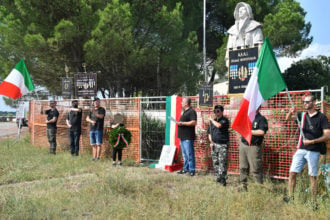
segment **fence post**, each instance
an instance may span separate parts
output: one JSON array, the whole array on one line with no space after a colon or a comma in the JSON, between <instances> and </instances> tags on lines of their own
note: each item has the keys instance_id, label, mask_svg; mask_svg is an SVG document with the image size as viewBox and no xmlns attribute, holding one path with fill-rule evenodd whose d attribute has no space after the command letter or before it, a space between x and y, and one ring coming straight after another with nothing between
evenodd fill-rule
<instances>
[{"instance_id":1,"label":"fence post","mask_svg":"<svg viewBox=\"0 0 330 220\"><path fill-rule=\"evenodd\" d=\"M141 98L138 98L139 106L138 111L139 109L139 117L140 115L139 126L140 132L139 132L140 134L139 143L140 141L139 146L139 153L140 151L139 160L140 164L142 160L142 105Z\"/></svg>"}]
</instances>

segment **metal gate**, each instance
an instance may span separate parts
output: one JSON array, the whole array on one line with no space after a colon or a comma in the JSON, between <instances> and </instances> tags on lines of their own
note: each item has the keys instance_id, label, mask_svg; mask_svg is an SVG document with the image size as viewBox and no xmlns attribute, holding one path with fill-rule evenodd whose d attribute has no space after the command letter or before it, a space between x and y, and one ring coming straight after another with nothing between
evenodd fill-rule
<instances>
[{"instance_id":1,"label":"metal gate","mask_svg":"<svg viewBox=\"0 0 330 220\"><path fill-rule=\"evenodd\" d=\"M158 97L145 97L141 98L140 103L140 136L141 134L140 141L140 161L157 161L159 160L162 148L165 143L165 133L166 111L166 96L160 96Z\"/></svg>"}]
</instances>

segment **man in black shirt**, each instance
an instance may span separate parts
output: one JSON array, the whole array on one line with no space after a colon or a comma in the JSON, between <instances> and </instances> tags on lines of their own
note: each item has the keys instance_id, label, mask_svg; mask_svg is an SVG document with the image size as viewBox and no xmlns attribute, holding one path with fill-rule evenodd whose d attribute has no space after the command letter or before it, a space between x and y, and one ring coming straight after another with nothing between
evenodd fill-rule
<instances>
[{"instance_id":1,"label":"man in black shirt","mask_svg":"<svg viewBox=\"0 0 330 220\"><path fill-rule=\"evenodd\" d=\"M262 166L262 150L261 146L265 135L268 130L268 123L266 118L260 114L260 106L256 112L255 118L252 124L252 130L251 147L248 143L242 136L239 149L239 157L240 177L240 181L244 190L247 190L247 181L249 170L255 178L256 182L261 184L263 183Z\"/></svg>"},{"instance_id":2,"label":"man in black shirt","mask_svg":"<svg viewBox=\"0 0 330 220\"><path fill-rule=\"evenodd\" d=\"M182 170L177 173L182 174L189 172L189 173L191 177L195 175L195 158L194 149L195 131L195 127L197 123L197 116L196 111L191 108L191 99L189 98L183 98L182 101L182 108L184 111L180 118L180 122L177 122L178 126L178 138L180 138L180 143L184 161L184 165L183 170Z\"/></svg>"},{"instance_id":3,"label":"man in black shirt","mask_svg":"<svg viewBox=\"0 0 330 220\"><path fill-rule=\"evenodd\" d=\"M56 138L57 126L56 126L59 115L59 113L57 109L56 108L56 101L50 101L50 109L43 111L43 109L41 106L41 114L47 114L46 125L47 123L47 131L46 129L48 141L50 145L49 152L51 154L56 154Z\"/></svg>"},{"instance_id":4,"label":"man in black shirt","mask_svg":"<svg viewBox=\"0 0 330 220\"><path fill-rule=\"evenodd\" d=\"M322 147L326 147L325 142L330 139L330 129L327 117L320 112L315 110L315 106L316 100L313 95L307 95L304 99L304 106L305 112L301 112L297 114L294 114L295 110L294 108L290 109L290 110L286 116L286 120L290 120L298 118L302 128L303 134L300 134L297 150L293 157L290 172L289 180L288 185L289 197L284 198L284 201L288 202L293 195L296 183L296 175L301 172L306 163L308 164L308 171L310 176L311 190L314 199L316 199L317 190L317 186L316 182L318 171L318 165L321 149Z\"/></svg>"},{"instance_id":5,"label":"man in black shirt","mask_svg":"<svg viewBox=\"0 0 330 220\"><path fill-rule=\"evenodd\" d=\"M82 109L80 108L78 108L78 100L73 100L72 103L72 108L70 108L70 111L67 116L66 123L69 129L70 144L71 154L73 156L78 156L79 154L79 143L81 132L82 111Z\"/></svg>"},{"instance_id":6,"label":"man in black shirt","mask_svg":"<svg viewBox=\"0 0 330 220\"><path fill-rule=\"evenodd\" d=\"M224 107L220 105L215 105L214 110L215 118L210 118L210 125L207 132L210 143L212 159L216 178L216 181L226 187L227 172L228 158L228 150L229 134L228 130L229 126L229 120L223 116Z\"/></svg>"},{"instance_id":7,"label":"man in black shirt","mask_svg":"<svg viewBox=\"0 0 330 220\"><path fill-rule=\"evenodd\" d=\"M93 102L93 106L89 114L86 119L86 121L90 123L90 143L93 148L93 160L96 161L100 159L101 147L103 140L103 134L104 120L105 114L106 112L104 108L100 106L100 100L99 98L95 98Z\"/></svg>"}]
</instances>

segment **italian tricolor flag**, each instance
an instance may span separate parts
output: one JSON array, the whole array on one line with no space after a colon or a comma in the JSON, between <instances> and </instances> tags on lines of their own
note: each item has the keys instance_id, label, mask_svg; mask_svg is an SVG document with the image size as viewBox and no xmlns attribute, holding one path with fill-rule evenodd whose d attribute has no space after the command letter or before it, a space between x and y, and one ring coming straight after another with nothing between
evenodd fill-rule
<instances>
[{"instance_id":1,"label":"italian tricolor flag","mask_svg":"<svg viewBox=\"0 0 330 220\"><path fill-rule=\"evenodd\" d=\"M181 104L182 102L182 97L177 96L173 95L175 96L167 96L166 99L166 119L165 140L165 145L177 146L176 147L177 149L174 158L174 160L176 160L179 152L180 144L180 139L177 137L178 133L178 127L175 122L171 121L170 118L171 117L178 121L180 120L182 108Z\"/></svg>"},{"instance_id":2,"label":"italian tricolor flag","mask_svg":"<svg viewBox=\"0 0 330 220\"><path fill-rule=\"evenodd\" d=\"M252 74L244 94L242 102L238 113L232 124L232 128L242 135L250 144L252 135L251 133L252 127L252 123L255 119L256 111L262 103L286 88L286 84L283 78L271 46L268 38L266 37L262 47L260 53L256 66Z\"/></svg>"},{"instance_id":3,"label":"italian tricolor flag","mask_svg":"<svg viewBox=\"0 0 330 220\"><path fill-rule=\"evenodd\" d=\"M21 59L7 77L0 85L0 95L3 95L9 97L13 99L17 99L26 94L30 91L34 90L34 85L31 79L23 59Z\"/></svg>"}]
</instances>

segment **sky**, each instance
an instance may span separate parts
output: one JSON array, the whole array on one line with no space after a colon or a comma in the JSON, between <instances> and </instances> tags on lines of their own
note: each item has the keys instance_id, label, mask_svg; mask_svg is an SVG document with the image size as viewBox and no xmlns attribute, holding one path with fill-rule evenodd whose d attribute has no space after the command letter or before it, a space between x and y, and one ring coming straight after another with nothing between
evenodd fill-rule
<instances>
[{"instance_id":1,"label":"sky","mask_svg":"<svg viewBox=\"0 0 330 220\"><path fill-rule=\"evenodd\" d=\"M278 62L282 71L290 67L292 63L308 57L315 57L321 55L330 56L330 27L329 23L330 19L330 0L298 0L298 1L307 13L305 19L306 22L311 22L312 26L310 36L313 36L313 41L311 45L307 49L303 50L300 56L296 58L282 57L278 58ZM0 96L0 111L15 111L15 110L5 105L3 101L2 96Z\"/></svg>"},{"instance_id":2,"label":"sky","mask_svg":"<svg viewBox=\"0 0 330 220\"><path fill-rule=\"evenodd\" d=\"M282 71L290 67L292 63L308 57L315 57L321 55L330 56L330 36L329 38L330 31L330 27L329 23L330 19L330 0L298 0L298 1L307 13L305 17L305 21L311 23L312 25L311 29L310 36L313 36L313 41L311 45L307 49L303 50L300 56L296 58L292 58L284 57L278 58L278 62Z\"/></svg>"}]
</instances>

